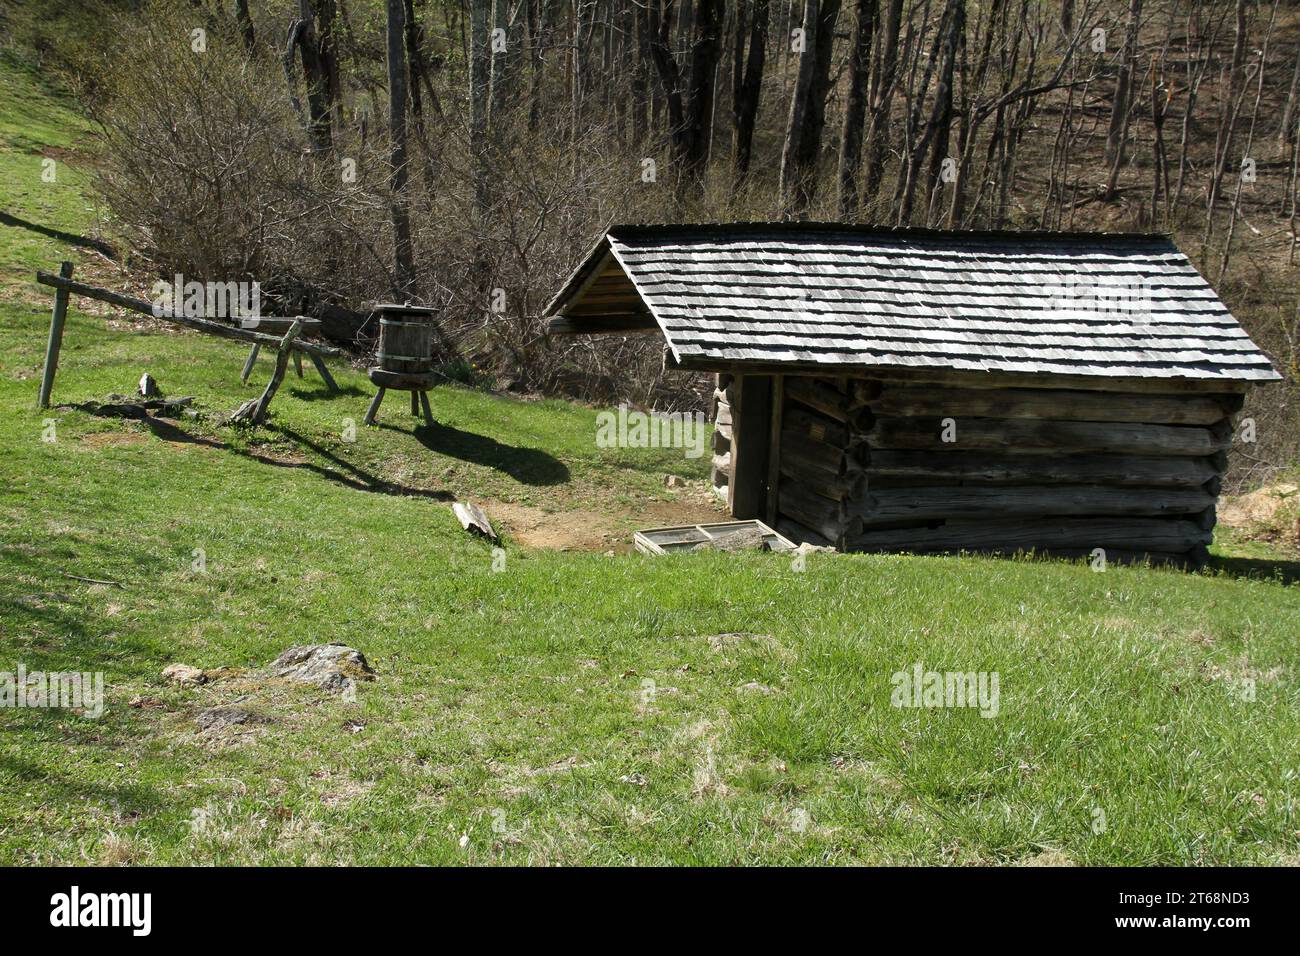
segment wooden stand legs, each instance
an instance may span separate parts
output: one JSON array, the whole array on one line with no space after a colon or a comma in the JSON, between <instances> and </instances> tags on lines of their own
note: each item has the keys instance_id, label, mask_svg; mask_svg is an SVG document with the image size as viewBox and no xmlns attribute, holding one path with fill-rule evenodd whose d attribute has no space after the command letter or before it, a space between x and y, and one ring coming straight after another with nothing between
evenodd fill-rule
<instances>
[{"instance_id":1,"label":"wooden stand legs","mask_svg":"<svg viewBox=\"0 0 1300 956\"><path fill-rule=\"evenodd\" d=\"M431 427L435 424L427 391L421 390L410 390L411 414L419 417L422 409L424 420ZM386 387L379 387L377 392L370 404L364 419L364 425L373 425L378 410L387 391Z\"/></svg>"},{"instance_id":2,"label":"wooden stand legs","mask_svg":"<svg viewBox=\"0 0 1300 956\"><path fill-rule=\"evenodd\" d=\"M243 368L241 375L241 384L246 384L251 374L260 351L260 345L255 343L252 346Z\"/></svg>"},{"instance_id":3,"label":"wooden stand legs","mask_svg":"<svg viewBox=\"0 0 1300 956\"><path fill-rule=\"evenodd\" d=\"M308 353L309 359L331 392L338 392L338 387L322 358L312 353ZM260 351L260 345L255 343L252 347L244 365L241 375L241 384L247 384L254 367ZM297 377L303 377L302 352L295 351L293 355Z\"/></svg>"},{"instance_id":4,"label":"wooden stand legs","mask_svg":"<svg viewBox=\"0 0 1300 956\"><path fill-rule=\"evenodd\" d=\"M386 388L380 387L369 406L363 422L363 424L368 426L374 424L375 416L386 392Z\"/></svg>"}]
</instances>

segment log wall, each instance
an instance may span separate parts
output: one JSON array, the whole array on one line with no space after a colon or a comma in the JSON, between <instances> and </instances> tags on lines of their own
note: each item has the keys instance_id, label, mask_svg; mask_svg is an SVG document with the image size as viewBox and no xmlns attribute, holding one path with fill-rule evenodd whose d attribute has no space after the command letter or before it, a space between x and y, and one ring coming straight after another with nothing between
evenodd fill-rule
<instances>
[{"instance_id":1,"label":"log wall","mask_svg":"<svg viewBox=\"0 0 1300 956\"><path fill-rule=\"evenodd\" d=\"M769 489L769 516L786 536L855 551L1038 553L1084 556L1101 547L1110 560L1144 559L1196 565L1204 560L1215 521L1215 505L1241 394L1204 392L1140 394L1040 388L968 388L857 379L788 377L783 380L779 435L769 450L777 486Z\"/></svg>"}]
</instances>

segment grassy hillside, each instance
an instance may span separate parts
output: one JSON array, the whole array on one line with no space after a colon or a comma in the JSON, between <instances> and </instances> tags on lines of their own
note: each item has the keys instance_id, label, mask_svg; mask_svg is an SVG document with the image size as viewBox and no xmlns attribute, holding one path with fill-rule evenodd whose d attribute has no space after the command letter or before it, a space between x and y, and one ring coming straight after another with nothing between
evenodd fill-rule
<instances>
[{"instance_id":1,"label":"grassy hillside","mask_svg":"<svg viewBox=\"0 0 1300 956\"><path fill-rule=\"evenodd\" d=\"M0 477L0 669L104 671L108 710L99 720L64 711L0 708L0 863L98 863L1280 863L1300 860L1296 767L1300 766L1300 590L1282 580L1033 562L813 555L802 572L780 555L645 557L607 552L635 526L703 513L704 465L660 453L595 449L595 411L559 402L528 402L447 386L433 392L437 429L415 428L396 395L381 414L382 425L345 442L346 419L360 421L370 390L361 373L335 366L344 393L330 397L314 377L287 380L268 428L238 433L206 419L140 423L35 407L50 299L29 277L69 256L92 272L96 262L28 231L0 226ZM82 300L71 313L55 400L70 403L130 390L144 370L207 414L229 410L257 392L269 366L241 388L238 345L132 322ZM83 232L92 217L76 187L77 127L32 75L6 64L0 155L3 209ZM257 670L289 645L343 640L366 652L379 674L350 700L265 679ZM891 707L891 676L920 663L927 669L998 673L999 713ZM446 504L455 496L488 502L509 533L504 570L494 571L490 546L461 532ZM570 553L522 546L523 529L546 526L612 537ZM158 673L172 661L232 669L226 678L191 690L163 685ZM203 730L200 714L217 705L243 708L246 723ZM69 164L55 189L39 181L41 155L54 151ZM688 479L686 492L664 490L665 473Z\"/></svg>"}]
</instances>

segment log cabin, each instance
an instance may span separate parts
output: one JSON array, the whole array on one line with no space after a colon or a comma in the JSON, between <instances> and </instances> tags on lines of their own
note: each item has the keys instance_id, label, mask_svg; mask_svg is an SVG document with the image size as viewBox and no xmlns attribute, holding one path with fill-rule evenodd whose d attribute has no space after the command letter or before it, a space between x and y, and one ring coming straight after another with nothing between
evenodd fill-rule
<instances>
[{"instance_id":1,"label":"log cabin","mask_svg":"<svg viewBox=\"0 0 1300 956\"><path fill-rule=\"evenodd\" d=\"M1235 423L1248 388L1281 377L1196 269L1167 236L1063 233L951 232L802 223L616 226L600 238L547 308L549 334L658 334L668 367L715 373L712 483L735 518L762 518L789 538L854 551L1035 553L1163 562L1197 566L1204 561Z\"/></svg>"}]
</instances>

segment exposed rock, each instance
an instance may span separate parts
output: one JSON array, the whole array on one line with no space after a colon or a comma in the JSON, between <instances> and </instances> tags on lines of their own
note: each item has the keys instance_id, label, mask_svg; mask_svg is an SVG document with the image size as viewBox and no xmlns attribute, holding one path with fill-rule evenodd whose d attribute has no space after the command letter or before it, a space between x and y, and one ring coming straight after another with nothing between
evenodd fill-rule
<instances>
[{"instance_id":1,"label":"exposed rock","mask_svg":"<svg viewBox=\"0 0 1300 956\"><path fill-rule=\"evenodd\" d=\"M149 398L160 396L161 392L156 382L150 374L146 372L141 376L138 386L138 394L144 397Z\"/></svg>"},{"instance_id":2,"label":"exposed rock","mask_svg":"<svg viewBox=\"0 0 1300 956\"><path fill-rule=\"evenodd\" d=\"M325 690L341 692L353 687L356 680L374 680L374 671L360 651L340 643L325 644L296 646L285 651L273 662L270 669L274 676L282 679L313 684Z\"/></svg>"},{"instance_id":3,"label":"exposed rock","mask_svg":"<svg viewBox=\"0 0 1300 956\"><path fill-rule=\"evenodd\" d=\"M174 663L169 665L161 672L161 676L164 681L182 686L193 686L207 682L203 671L198 668L181 663Z\"/></svg>"},{"instance_id":4,"label":"exposed rock","mask_svg":"<svg viewBox=\"0 0 1300 956\"><path fill-rule=\"evenodd\" d=\"M690 550L695 551L715 550L729 552L751 549L762 550L770 550L762 533L756 528L746 528L719 536L713 540L696 545Z\"/></svg>"},{"instance_id":5,"label":"exposed rock","mask_svg":"<svg viewBox=\"0 0 1300 956\"><path fill-rule=\"evenodd\" d=\"M671 489L678 489L685 488L687 484L686 480L678 475L665 475L664 483L666 488Z\"/></svg>"},{"instance_id":6,"label":"exposed rock","mask_svg":"<svg viewBox=\"0 0 1300 956\"><path fill-rule=\"evenodd\" d=\"M244 671L242 669L228 666L223 666L206 670L201 673L205 682L212 683L235 678L243 675Z\"/></svg>"},{"instance_id":7,"label":"exposed rock","mask_svg":"<svg viewBox=\"0 0 1300 956\"><path fill-rule=\"evenodd\" d=\"M234 706L219 706L199 711L194 720L202 730L218 730L233 726L246 725L252 723L270 723L271 719L265 716L243 708Z\"/></svg>"}]
</instances>

